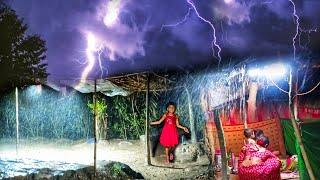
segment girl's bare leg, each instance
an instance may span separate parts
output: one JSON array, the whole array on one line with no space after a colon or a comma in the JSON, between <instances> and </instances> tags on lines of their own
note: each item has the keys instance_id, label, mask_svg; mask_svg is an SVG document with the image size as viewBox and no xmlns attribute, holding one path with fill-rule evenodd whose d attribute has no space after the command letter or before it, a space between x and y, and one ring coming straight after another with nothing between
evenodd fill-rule
<instances>
[{"instance_id":1,"label":"girl's bare leg","mask_svg":"<svg viewBox=\"0 0 320 180\"><path fill-rule=\"evenodd\" d=\"M167 147L165 148L166 158L166 163L169 163L169 148Z\"/></svg>"},{"instance_id":2,"label":"girl's bare leg","mask_svg":"<svg viewBox=\"0 0 320 180\"><path fill-rule=\"evenodd\" d=\"M169 152L170 156L169 157L171 162L173 160L174 156L173 151L174 153L174 147L171 147Z\"/></svg>"}]
</instances>

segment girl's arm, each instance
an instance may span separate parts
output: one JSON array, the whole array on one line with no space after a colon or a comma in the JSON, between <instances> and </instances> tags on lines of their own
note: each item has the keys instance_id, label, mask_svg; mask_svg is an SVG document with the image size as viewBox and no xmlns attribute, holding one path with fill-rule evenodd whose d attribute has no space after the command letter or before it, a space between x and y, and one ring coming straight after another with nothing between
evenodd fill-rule
<instances>
[{"instance_id":1,"label":"girl's arm","mask_svg":"<svg viewBox=\"0 0 320 180\"><path fill-rule=\"evenodd\" d=\"M157 125L161 124L164 120L166 116L166 114L165 114L157 121L151 122L150 125Z\"/></svg>"},{"instance_id":2,"label":"girl's arm","mask_svg":"<svg viewBox=\"0 0 320 180\"><path fill-rule=\"evenodd\" d=\"M177 127L182 129L187 133L189 133L189 130L185 127L181 126L179 123L179 118L180 117L176 116L176 125Z\"/></svg>"}]
</instances>

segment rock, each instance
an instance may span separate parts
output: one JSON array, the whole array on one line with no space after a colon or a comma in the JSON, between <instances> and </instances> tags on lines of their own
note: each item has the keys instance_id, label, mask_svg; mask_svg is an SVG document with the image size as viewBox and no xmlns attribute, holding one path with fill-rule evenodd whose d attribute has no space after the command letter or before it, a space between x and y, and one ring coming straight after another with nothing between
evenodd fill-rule
<instances>
[{"instance_id":1,"label":"rock","mask_svg":"<svg viewBox=\"0 0 320 180\"><path fill-rule=\"evenodd\" d=\"M89 180L93 179L94 172L94 168L91 166L87 167L86 167L76 170L68 170L63 173L63 175L59 175L53 176L54 172L50 169L46 168L42 169L37 173L33 173L29 174L26 176L17 176L12 178L8 178L8 179L19 180L36 180L40 179L49 180L80 180L78 179L85 180ZM144 179L144 178L141 174L136 172L129 167L128 165L118 162L109 162L106 164L101 168L97 169L97 174L96 179L102 180L131 179Z\"/></svg>"},{"instance_id":2,"label":"rock","mask_svg":"<svg viewBox=\"0 0 320 180\"><path fill-rule=\"evenodd\" d=\"M107 174L111 175L112 178L119 179L144 179L144 178L141 174L136 172L129 167L128 165L118 162L110 162L104 166L105 170L107 173Z\"/></svg>"},{"instance_id":3,"label":"rock","mask_svg":"<svg viewBox=\"0 0 320 180\"><path fill-rule=\"evenodd\" d=\"M52 179L54 175L53 176L53 171L51 169L47 168L42 168L44 169L40 169L38 173L34 174L34 179Z\"/></svg>"},{"instance_id":4,"label":"rock","mask_svg":"<svg viewBox=\"0 0 320 180\"><path fill-rule=\"evenodd\" d=\"M189 143L185 143L187 144L182 144L178 145L176 149L175 150L175 159L176 161L184 163L189 162L193 162L197 161L198 157L203 155L204 153L204 152L200 144L198 143L191 144Z\"/></svg>"}]
</instances>

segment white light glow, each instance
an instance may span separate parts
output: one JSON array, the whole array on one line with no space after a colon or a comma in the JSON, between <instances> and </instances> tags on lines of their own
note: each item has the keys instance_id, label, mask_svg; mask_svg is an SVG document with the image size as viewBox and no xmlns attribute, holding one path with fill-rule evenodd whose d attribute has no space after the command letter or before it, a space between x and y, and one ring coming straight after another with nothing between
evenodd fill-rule
<instances>
[{"instance_id":1,"label":"white light glow","mask_svg":"<svg viewBox=\"0 0 320 180\"><path fill-rule=\"evenodd\" d=\"M37 85L36 88L37 93L40 94L42 90L42 86L41 85Z\"/></svg>"},{"instance_id":2,"label":"white light glow","mask_svg":"<svg viewBox=\"0 0 320 180\"><path fill-rule=\"evenodd\" d=\"M256 77L261 75L261 70L259 69L252 69L248 70L248 75L251 77Z\"/></svg>"},{"instance_id":3,"label":"white light glow","mask_svg":"<svg viewBox=\"0 0 320 180\"><path fill-rule=\"evenodd\" d=\"M273 64L269 66L267 66L262 69L257 68L255 69L249 69L248 71L248 75L251 77L264 77L273 78L277 78L285 76L287 72L287 68L283 64L279 63L275 64Z\"/></svg>"},{"instance_id":4,"label":"white light glow","mask_svg":"<svg viewBox=\"0 0 320 180\"><path fill-rule=\"evenodd\" d=\"M223 1L227 4L233 3L235 1L233 0L225 0Z\"/></svg>"},{"instance_id":5,"label":"white light glow","mask_svg":"<svg viewBox=\"0 0 320 180\"><path fill-rule=\"evenodd\" d=\"M279 63L275 64L273 64L269 66L268 66L264 69L264 73L266 76L273 77L282 77L286 74L287 70L285 66L283 64Z\"/></svg>"}]
</instances>

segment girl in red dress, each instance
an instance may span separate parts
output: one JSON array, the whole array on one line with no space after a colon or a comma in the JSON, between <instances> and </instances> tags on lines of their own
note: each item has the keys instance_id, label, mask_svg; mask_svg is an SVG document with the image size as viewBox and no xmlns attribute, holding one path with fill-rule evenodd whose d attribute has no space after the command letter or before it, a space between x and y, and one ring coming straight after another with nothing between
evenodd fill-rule
<instances>
[{"instance_id":1,"label":"girl in red dress","mask_svg":"<svg viewBox=\"0 0 320 180\"><path fill-rule=\"evenodd\" d=\"M165 147L166 161L168 163L173 160L173 151L175 147L179 142L178 143L179 136L177 128L183 129L186 133L190 133L189 132L187 128L180 125L178 116L174 113L176 108L174 103L170 102L167 105L167 112L162 116L160 120L152 122L151 121L151 125L158 125L162 123L164 120L164 124L165 123L160 136L160 144Z\"/></svg>"}]
</instances>

